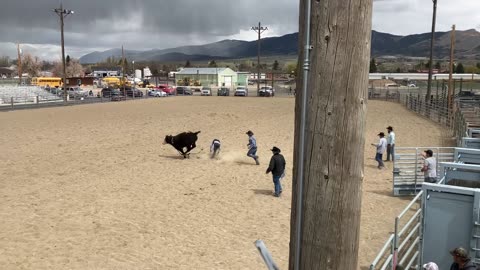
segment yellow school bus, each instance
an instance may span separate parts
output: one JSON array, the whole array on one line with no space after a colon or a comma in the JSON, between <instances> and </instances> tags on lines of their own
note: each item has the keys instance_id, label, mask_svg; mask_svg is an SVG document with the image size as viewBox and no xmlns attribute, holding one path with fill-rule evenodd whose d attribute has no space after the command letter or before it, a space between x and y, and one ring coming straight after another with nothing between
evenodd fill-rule
<instances>
[{"instance_id":1,"label":"yellow school bus","mask_svg":"<svg viewBox=\"0 0 480 270\"><path fill-rule=\"evenodd\" d=\"M31 81L31 84L35 86L46 87L60 87L62 84L62 79L58 77L33 77Z\"/></svg>"}]
</instances>

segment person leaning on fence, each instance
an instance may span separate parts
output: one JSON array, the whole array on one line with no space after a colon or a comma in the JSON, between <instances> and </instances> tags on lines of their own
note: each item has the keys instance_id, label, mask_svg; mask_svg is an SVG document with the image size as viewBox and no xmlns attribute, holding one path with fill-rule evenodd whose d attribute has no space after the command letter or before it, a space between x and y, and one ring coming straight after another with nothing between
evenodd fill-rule
<instances>
[{"instance_id":1,"label":"person leaning on fence","mask_svg":"<svg viewBox=\"0 0 480 270\"><path fill-rule=\"evenodd\" d=\"M383 157L383 153L385 152L387 145L387 140L384 138L385 136L384 132L380 132L378 135L380 139L378 144L373 144L371 145L376 147L376 154L375 159L378 163L378 169L380 169L384 168Z\"/></svg>"},{"instance_id":2,"label":"person leaning on fence","mask_svg":"<svg viewBox=\"0 0 480 270\"><path fill-rule=\"evenodd\" d=\"M451 254L453 258L453 262L450 268L450 270L474 270L478 269L471 259L470 258L467 251L462 247L458 247L451 251L450 250L450 254Z\"/></svg>"},{"instance_id":3,"label":"person leaning on fence","mask_svg":"<svg viewBox=\"0 0 480 270\"><path fill-rule=\"evenodd\" d=\"M437 179L436 168L436 160L433 156L433 151L429 149L423 152L422 155L424 158L424 164L421 170L424 174L424 181L430 183L436 183Z\"/></svg>"},{"instance_id":4,"label":"person leaning on fence","mask_svg":"<svg viewBox=\"0 0 480 270\"><path fill-rule=\"evenodd\" d=\"M388 133L387 144L387 157L386 161L394 161L395 149L395 134L393 130L393 127L389 126L387 128ZM391 156L391 160L390 158Z\"/></svg>"}]
</instances>

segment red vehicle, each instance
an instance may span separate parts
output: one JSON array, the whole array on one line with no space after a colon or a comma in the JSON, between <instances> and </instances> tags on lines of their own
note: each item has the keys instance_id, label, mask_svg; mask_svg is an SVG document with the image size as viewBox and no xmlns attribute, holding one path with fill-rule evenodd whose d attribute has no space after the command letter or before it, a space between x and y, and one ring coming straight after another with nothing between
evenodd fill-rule
<instances>
[{"instance_id":1,"label":"red vehicle","mask_svg":"<svg viewBox=\"0 0 480 270\"><path fill-rule=\"evenodd\" d=\"M159 85L159 86L155 88L159 90L160 90L166 93L168 94L166 95L174 95L175 93L175 88L173 86L167 85Z\"/></svg>"}]
</instances>

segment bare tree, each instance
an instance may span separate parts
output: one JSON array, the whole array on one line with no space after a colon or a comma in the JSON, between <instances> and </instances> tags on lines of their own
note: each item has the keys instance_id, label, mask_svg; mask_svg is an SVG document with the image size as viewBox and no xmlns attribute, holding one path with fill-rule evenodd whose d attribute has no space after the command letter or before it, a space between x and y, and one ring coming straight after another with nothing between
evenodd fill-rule
<instances>
[{"instance_id":1,"label":"bare tree","mask_svg":"<svg viewBox=\"0 0 480 270\"><path fill-rule=\"evenodd\" d=\"M296 100L295 147L290 247L290 269L352 270L357 268L363 173L364 141L370 50L372 5L372 0L326 0L322 1L300 0L300 46L299 63L304 64L305 48L304 40L306 32L304 21L307 3L313 2L312 6L311 37L312 42L310 75L306 78L308 82L306 92L299 91ZM302 98L307 98L305 140L303 170L298 170L301 152L300 137ZM297 195L300 179L304 179L301 201ZM298 89L303 89L303 74L299 74L297 81ZM297 220L297 205L300 212L300 220ZM304 177L298 177L300 171Z\"/></svg>"},{"instance_id":2,"label":"bare tree","mask_svg":"<svg viewBox=\"0 0 480 270\"><path fill-rule=\"evenodd\" d=\"M30 77L35 77L39 75L40 73L42 63L41 62L38 58L39 57L34 57L29 53L24 53L22 57L22 59L21 63L23 72L28 73Z\"/></svg>"},{"instance_id":3,"label":"bare tree","mask_svg":"<svg viewBox=\"0 0 480 270\"><path fill-rule=\"evenodd\" d=\"M84 74L84 69L82 65L80 63L78 59L71 58L67 65L66 69L67 77L82 77ZM61 61L59 61L54 63L54 68L53 66L52 72L55 76L62 77L63 77L63 67Z\"/></svg>"}]
</instances>

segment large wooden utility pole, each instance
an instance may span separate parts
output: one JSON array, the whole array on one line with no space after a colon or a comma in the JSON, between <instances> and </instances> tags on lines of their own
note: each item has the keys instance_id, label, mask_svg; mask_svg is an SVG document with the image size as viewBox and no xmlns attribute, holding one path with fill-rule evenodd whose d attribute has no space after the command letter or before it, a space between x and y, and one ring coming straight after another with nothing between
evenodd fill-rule
<instances>
[{"instance_id":1,"label":"large wooden utility pole","mask_svg":"<svg viewBox=\"0 0 480 270\"><path fill-rule=\"evenodd\" d=\"M297 78L297 91L295 119L295 148L289 267L290 270L311 269L334 270L357 269L364 158L364 139L370 53L372 8L372 0L326 0L320 1L300 0L300 10L299 63L302 63L304 72ZM309 17L310 7L312 12Z\"/></svg>"},{"instance_id":2,"label":"large wooden utility pole","mask_svg":"<svg viewBox=\"0 0 480 270\"><path fill-rule=\"evenodd\" d=\"M452 113L453 105L453 91L454 93L453 85L452 76L453 78L454 58L455 38L455 25L452 26L451 39L450 58L449 72L448 91L448 108L450 113Z\"/></svg>"}]
</instances>

